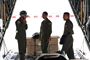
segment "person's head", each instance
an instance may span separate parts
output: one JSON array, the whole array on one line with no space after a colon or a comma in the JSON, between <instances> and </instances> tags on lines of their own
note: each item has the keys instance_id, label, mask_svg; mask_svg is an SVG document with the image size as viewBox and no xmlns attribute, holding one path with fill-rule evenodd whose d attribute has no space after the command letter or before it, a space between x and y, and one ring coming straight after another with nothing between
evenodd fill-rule
<instances>
[{"instance_id":1,"label":"person's head","mask_svg":"<svg viewBox=\"0 0 90 60\"><path fill-rule=\"evenodd\" d=\"M70 19L70 13L69 12L64 12L63 17L63 18L65 21Z\"/></svg>"},{"instance_id":2,"label":"person's head","mask_svg":"<svg viewBox=\"0 0 90 60\"><path fill-rule=\"evenodd\" d=\"M27 12L24 10L23 10L20 12L20 16L25 19L26 19L27 15Z\"/></svg>"},{"instance_id":3,"label":"person's head","mask_svg":"<svg viewBox=\"0 0 90 60\"><path fill-rule=\"evenodd\" d=\"M45 10L42 14L42 18L45 19L47 18L48 14Z\"/></svg>"}]
</instances>

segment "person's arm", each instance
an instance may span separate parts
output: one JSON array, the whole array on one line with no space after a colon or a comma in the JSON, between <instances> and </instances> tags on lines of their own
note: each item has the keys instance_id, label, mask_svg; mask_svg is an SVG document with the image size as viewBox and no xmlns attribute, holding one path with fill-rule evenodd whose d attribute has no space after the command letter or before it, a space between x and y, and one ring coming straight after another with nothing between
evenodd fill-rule
<instances>
[{"instance_id":1,"label":"person's arm","mask_svg":"<svg viewBox=\"0 0 90 60\"><path fill-rule=\"evenodd\" d=\"M66 24L65 22L64 33L63 35L66 36L70 34L72 34L73 30L73 24L69 22L67 22Z\"/></svg>"},{"instance_id":2,"label":"person's arm","mask_svg":"<svg viewBox=\"0 0 90 60\"><path fill-rule=\"evenodd\" d=\"M25 28L26 29L28 29L28 25L26 23Z\"/></svg>"},{"instance_id":3,"label":"person's arm","mask_svg":"<svg viewBox=\"0 0 90 60\"><path fill-rule=\"evenodd\" d=\"M51 37L52 29L52 23L53 22L49 21L45 24L45 28L46 32L45 32L47 35L47 37Z\"/></svg>"},{"instance_id":4,"label":"person's arm","mask_svg":"<svg viewBox=\"0 0 90 60\"><path fill-rule=\"evenodd\" d=\"M22 27L21 26L21 22L17 20L15 23L16 25L16 29L17 31L21 31Z\"/></svg>"},{"instance_id":5,"label":"person's arm","mask_svg":"<svg viewBox=\"0 0 90 60\"><path fill-rule=\"evenodd\" d=\"M27 21L25 20L23 20L23 24L25 28L25 30L28 29Z\"/></svg>"},{"instance_id":6,"label":"person's arm","mask_svg":"<svg viewBox=\"0 0 90 60\"><path fill-rule=\"evenodd\" d=\"M51 42L51 38L52 28L52 21L50 24L50 32L49 36L50 35L49 39Z\"/></svg>"},{"instance_id":7,"label":"person's arm","mask_svg":"<svg viewBox=\"0 0 90 60\"><path fill-rule=\"evenodd\" d=\"M52 23L53 22L49 23L49 30L50 34L49 32L50 36L52 32Z\"/></svg>"},{"instance_id":8,"label":"person's arm","mask_svg":"<svg viewBox=\"0 0 90 60\"><path fill-rule=\"evenodd\" d=\"M41 39L42 35L41 37L42 33L42 24L41 22L40 31L39 40L41 40Z\"/></svg>"}]
</instances>

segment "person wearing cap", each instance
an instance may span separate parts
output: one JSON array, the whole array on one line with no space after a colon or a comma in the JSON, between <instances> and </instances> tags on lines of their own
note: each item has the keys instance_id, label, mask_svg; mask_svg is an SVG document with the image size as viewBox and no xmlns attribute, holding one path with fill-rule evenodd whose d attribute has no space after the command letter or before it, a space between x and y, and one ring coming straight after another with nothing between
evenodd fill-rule
<instances>
[{"instance_id":1,"label":"person wearing cap","mask_svg":"<svg viewBox=\"0 0 90 60\"><path fill-rule=\"evenodd\" d=\"M26 47L26 31L28 27L27 24L26 20L27 14L27 12L23 10L23 11L20 12L20 18L16 20L15 25L16 23L16 31L17 31L15 39L16 37L18 44L19 54L20 60L25 60Z\"/></svg>"},{"instance_id":2,"label":"person wearing cap","mask_svg":"<svg viewBox=\"0 0 90 60\"><path fill-rule=\"evenodd\" d=\"M42 53L48 53L48 47L49 41L52 31L52 22L47 18L48 14L46 11L42 13L42 18L44 19L41 24L40 30L40 34L41 46Z\"/></svg>"},{"instance_id":3,"label":"person wearing cap","mask_svg":"<svg viewBox=\"0 0 90 60\"><path fill-rule=\"evenodd\" d=\"M63 44L63 46L60 52L59 53L63 54L65 52L67 55L69 59L75 59L74 55L73 46L73 39L72 35L74 34L73 29L73 24L70 20L70 16L69 12L65 12L63 15L63 18L65 22L66 20L64 28L64 32L61 38L61 40L64 40L62 44Z\"/></svg>"}]
</instances>

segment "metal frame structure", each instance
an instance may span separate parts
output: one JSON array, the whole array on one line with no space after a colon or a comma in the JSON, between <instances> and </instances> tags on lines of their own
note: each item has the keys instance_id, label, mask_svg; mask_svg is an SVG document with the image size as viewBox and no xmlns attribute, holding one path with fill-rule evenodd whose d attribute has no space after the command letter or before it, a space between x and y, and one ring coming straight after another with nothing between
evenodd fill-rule
<instances>
[{"instance_id":1,"label":"metal frame structure","mask_svg":"<svg viewBox=\"0 0 90 60\"><path fill-rule=\"evenodd\" d=\"M87 33L86 28L86 24L88 20L89 14L90 16L90 10L89 12L90 8L90 1L88 0L69 0L71 6L77 21L79 26L80 26L83 33L85 37L85 39L87 43L87 45L90 51L90 43L88 39L90 37L87 37L86 31Z\"/></svg>"},{"instance_id":2,"label":"metal frame structure","mask_svg":"<svg viewBox=\"0 0 90 60\"><path fill-rule=\"evenodd\" d=\"M0 4L1 2L0 6L1 10L0 8L0 16L3 21L3 30L2 37L0 43L0 50L2 45L4 34L5 36L6 29L8 28L11 17L15 6L16 0L0 0Z\"/></svg>"}]
</instances>

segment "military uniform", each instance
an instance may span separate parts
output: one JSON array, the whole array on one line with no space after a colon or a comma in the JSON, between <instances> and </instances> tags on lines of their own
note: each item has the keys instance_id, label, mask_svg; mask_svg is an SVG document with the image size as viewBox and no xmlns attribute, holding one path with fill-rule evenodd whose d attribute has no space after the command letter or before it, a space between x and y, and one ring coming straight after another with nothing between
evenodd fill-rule
<instances>
[{"instance_id":1,"label":"military uniform","mask_svg":"<svg viewBox=\"0 0 90 60\"><path fill-rule=\"evenodd\" d=\"M43 20L41 24L40 32L40 36L41 44L42 53L48 53L48 45L50 36L52 32L52 23L48 18L47 20Z\"/></svg>"},{"instance_id":2,"label":"military uniform","mask_svg":"<svg viewBox=\"0 0 90 60\"><path fill-rule=\"evenodd\" d=\"M20 18L15 22L16 24L16 31L17 29L16 37L14 38L16 38L18 42L18 46L20 58L20 60L25 60L26 47L26 32L27 26L26 22L22 22L22 18Z\"/></svg>"},{"instance_id":3,"label":"military uniform","mask_svg":"<svg viewBox=\"0 0 90 60\"><path fill-rule=\"evenodd\" d=\"M74 34L73 29L73 25L71 21L69 20L67 20L65 24L64 31L64 33L62 37L65 37L65 39L61 52L64 51L65 51L65 52L69 58L70 59L74 59L74 55L73 46L73 39L72 34Z\"/></svg>"}]
</instances>

